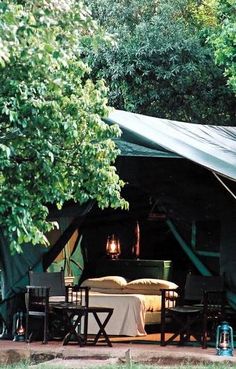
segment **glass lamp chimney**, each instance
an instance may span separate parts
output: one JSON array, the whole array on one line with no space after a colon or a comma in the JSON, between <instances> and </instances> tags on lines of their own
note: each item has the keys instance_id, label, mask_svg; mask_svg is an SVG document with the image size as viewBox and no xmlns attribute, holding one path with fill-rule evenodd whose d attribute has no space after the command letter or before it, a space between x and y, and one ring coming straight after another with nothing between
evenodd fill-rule
<instances>
[{"instance_id":1,"label":"glass lamp chimney","mask_svg":"<svg viewBox=\"0 0 236 369\"><path fill-rule=\"evenodd\" d=\"M217 355L222 356L233 356L233 352L234 348L233 343L233 330L231 326L230 326L228 322L225 321L218 325L216 335L216 351Z\"/></svg>"}]
</instances>

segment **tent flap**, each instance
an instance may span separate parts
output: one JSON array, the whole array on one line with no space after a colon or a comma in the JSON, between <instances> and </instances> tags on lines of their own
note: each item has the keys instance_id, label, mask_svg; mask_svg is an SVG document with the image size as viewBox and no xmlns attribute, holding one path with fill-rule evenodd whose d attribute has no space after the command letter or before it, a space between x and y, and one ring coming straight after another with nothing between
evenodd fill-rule
<instances>
[{"instance_id":1,"label":"tent flap","mask_svg":"<svg viewBox=\"0 0 236 369\"><path fill-rule=\"evenodd\" d=\"M181 157L186 158L226 177L236 181L236 127L213 126L209 125L196 124L181 122L151 117L124 111L115 110L111 113L106 121L111 124L117 123L122 131L122 139L127 142L127 139L134 144L139 145L151 150L153 153L157 151L156 157L161 152L166 155L174 154ZM121 155L129 155L129 151L124 146Z\"/></svg>"}]
</instances>

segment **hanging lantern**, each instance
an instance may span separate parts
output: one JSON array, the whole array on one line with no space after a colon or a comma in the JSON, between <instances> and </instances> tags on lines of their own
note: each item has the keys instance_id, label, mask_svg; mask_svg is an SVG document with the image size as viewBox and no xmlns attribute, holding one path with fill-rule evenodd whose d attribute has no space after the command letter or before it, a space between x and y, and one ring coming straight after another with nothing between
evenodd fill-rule
<instances>
[{"instance_id":1,"label":"hanging lantern","mask_svg":"<svg viewBox=\"0 0 236 369\"><path fill-rule=\"evenodd\" d=\"M113 259L117 259L121 252L119 239L114 236L114 234L110 237L109 235L107 239L106 250L107 255Z\"/></svg>"},{"instance_id":2,"label":"hanging lantern","mask_svg":"<svg viewBox=\"0 0 236 369\"><path fill-rule=\"evenodd\" d=\"M234 350L233 343L233 331L232 327L227 323L229 322L224 321L217 327L216 342L216 347L217 355L222 356L233 356L233 348Z\"/></svg>"}]
</instances>

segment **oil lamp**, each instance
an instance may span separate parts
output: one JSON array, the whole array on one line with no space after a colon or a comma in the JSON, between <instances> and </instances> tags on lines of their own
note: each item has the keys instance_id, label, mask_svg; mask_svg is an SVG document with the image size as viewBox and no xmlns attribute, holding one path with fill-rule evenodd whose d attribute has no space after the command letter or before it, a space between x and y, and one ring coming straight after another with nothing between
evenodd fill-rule
<instances>
[{"instance_id":1,"label":"oil lamp","mask_svg":"<svg viewBox=\"0 0 236 369\"><path fill-rule=\"evenodd\" d=\"M229 323L225 321L218 325L216 335L216 347L217 355L222 356L233 356L233 348L234 350L233 343L233 331L232 327L228 324Z\"/></svg>"},{"instance_id":2,"label":"oil lamp","mask_svg":"<svg viewBox=\"0 0 236 369\"><path fill-rule=\"evenodd\" d=\"M106 246L106 252L109 257L111 257L111 259L117 259L121 252L119 239L114 236L114 233L112 236L108 236Z\"/></svg>"},{"instance_id":3,"label":"oil lamp","mask_svg":"<svg viewBox=\"0 0 236 369\"><path fill-rule=\"evenodd\" d=\"M23 325L23 312L17 312L16 315L15 332L13 341L19 341L21 342L25 340L25 329Z\"/></svg>"}]
</instances>

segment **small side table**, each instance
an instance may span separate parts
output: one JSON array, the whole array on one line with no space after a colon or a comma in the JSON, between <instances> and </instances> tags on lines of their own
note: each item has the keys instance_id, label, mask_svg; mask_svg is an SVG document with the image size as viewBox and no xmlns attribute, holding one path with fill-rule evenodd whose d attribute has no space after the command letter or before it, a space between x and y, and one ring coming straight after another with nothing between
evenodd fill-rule
<instances>
[{"instance_id":1,"label":"small side table","mask_svg":"<svg viewBox=\"0 0 236 369\"><path fill-rule=\"evenodd\" d=\"M80 346L89 345L96 345L100 337L104 338L106 344L111 347L112 345L110 340L105 330L106 326L109 321L111 317L113 312L113 308L103 307L87 307L79 305L72 303L64 302L66 303L55 304L51 307L55 312L59 313L63 316L64 320L65 327L67 332L63 340L63 345L67 345L71 341L75 339L77 340ZM93 339L88 339L88 335L87 333L89 314L93 314L94 317L98 325L98 331ZM84 317L84 331L83 333L78 329L81 323L82 317ZM98 315L99 313L103 313L107 315L102 323Z\"/></svg>"},{"instance_id":2,"label":"small side table","mask_svg":"<svg viewBox=\"0 0 236 369\"><path fill-rule=\"evenodd\" d=\"M88 307L88 311L87 309L88 315L92 313L98 325L99 329L94 339L89 341L87 336L86 340L86 344L89 345L95 345L97 344L100 337L104 337L105 342L108 346L112 347L112 344L105 330L105 328L109 321L112 315L114 309L113 308L105 307ZM105 319L102 323L98 315L100 313L102 313L107 314Z\"/></svg>"}]
</instances>

